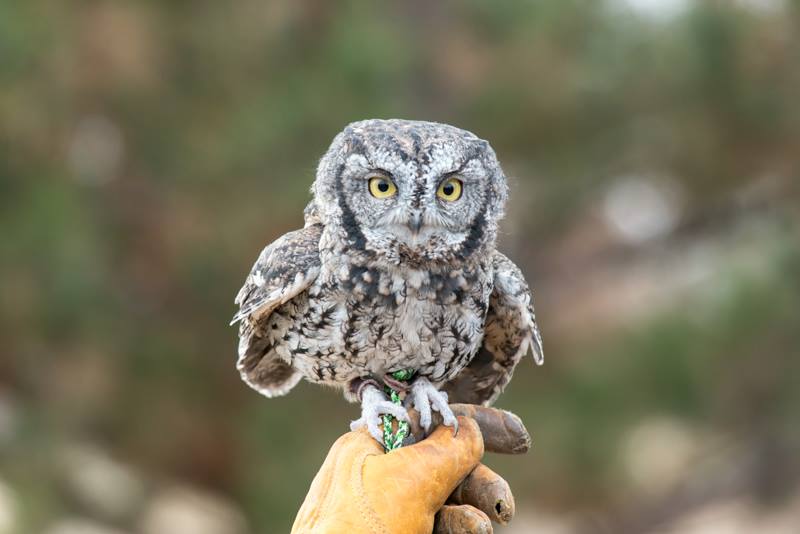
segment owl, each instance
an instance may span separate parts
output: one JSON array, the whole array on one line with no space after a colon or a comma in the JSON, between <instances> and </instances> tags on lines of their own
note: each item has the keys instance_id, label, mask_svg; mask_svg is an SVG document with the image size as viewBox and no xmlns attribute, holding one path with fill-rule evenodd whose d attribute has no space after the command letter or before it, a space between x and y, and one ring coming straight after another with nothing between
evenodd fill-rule
<instances>
[{"instance_id":1,"label":"owl","mask_svg":"<svg viewBox=\"0 0 800 534\"><path fill-rule=\"evenodd\" d=\"M439 123L395 119L354 122L337 135L319 164L303 228L284 235L263 249L234 302L240 307L231 324L239 322L238 370L246 383L266 397L285 395L302 379L340 389L348 401L361 403L361 415L350 428L365 427L381 443L380 419L385 413L406 422L408 408L417 408L423 428L430 429L432 411L439 411L446 426L458 425L447 402L492 404L508 383L519 360L531 349L538 365L543 362L542 341L534 313L532 295L519 269L494 246L507 195L507 180L489 143L462 129ZM384 384L406 391L404 405L394 404L385 394ZM397 371L414 371L414 378L403 384L390 376Z\"/></svg>"}]
</instances>

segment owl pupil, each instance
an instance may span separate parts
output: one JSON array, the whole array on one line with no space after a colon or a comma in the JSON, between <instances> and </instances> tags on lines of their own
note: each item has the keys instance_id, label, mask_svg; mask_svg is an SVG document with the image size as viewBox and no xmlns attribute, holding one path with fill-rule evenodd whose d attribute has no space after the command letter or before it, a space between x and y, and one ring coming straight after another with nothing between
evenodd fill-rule
<instances>
[{"instance_id":1,"label":"owl pupil","mask_svg":"<svg viewBox=\"0 0 800 534\"><path fill-rule=\"evenodd\" d=\"M377 187L379 191L384 193L388 191L389 189L389 184L386 182L380 182L377 186Z\"/></svg>"},{"instance_id":2,"label":"owl pupil","mask_svg":"<svg viewBox=\"0 0 800 534\"><path fill-rule=\"evenodd\" d=\"M445 195L449 196L453 194L454 192L454 186L450 184L448 184L444 186L442 190Z\"/></svg>"}]
</instances>

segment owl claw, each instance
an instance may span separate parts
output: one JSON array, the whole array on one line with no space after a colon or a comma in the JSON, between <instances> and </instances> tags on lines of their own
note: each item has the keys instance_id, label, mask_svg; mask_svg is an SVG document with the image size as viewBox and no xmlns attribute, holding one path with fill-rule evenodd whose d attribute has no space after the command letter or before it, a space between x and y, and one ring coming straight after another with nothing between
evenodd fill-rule
<instances>
[{"instance_id":1,"label":"owl claw","mask_svg":"<svg viewBox=\"0 0 800 534\"><path fill-rule=\"evenodd\" d=\"M449 406L447 393L437 390L425 377L418 377L412 385L410 395L414 407L420 413L420 426L428 433L432 424L432 411L437 411L441 414L444 425L453 427L454 431L454 436L458 431L458 421Z\"/></svg>"},{"instance_id":2,"label":"owl claw","mask_svg":"<svg viewBox=\"0 0 800 534\"><path fill-rule=\"evenodd\" d=\"M381 415L388 414L400 421L409 421L407 411L403 406L392 403L380 390L375 387L370 385L365 388L362 394L362 413L360 418L351 422L350 428L354 431L361 428L366 427L372 437L383 446L383 433L381 427L382 422Z\"/></svg>"}]
</instances>

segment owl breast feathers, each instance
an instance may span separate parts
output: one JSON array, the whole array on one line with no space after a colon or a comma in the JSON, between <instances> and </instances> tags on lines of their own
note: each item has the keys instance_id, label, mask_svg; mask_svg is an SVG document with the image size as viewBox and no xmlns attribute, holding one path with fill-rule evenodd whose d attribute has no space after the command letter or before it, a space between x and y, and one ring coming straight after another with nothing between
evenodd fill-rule
<instances>
[{"instance_id":1,"label":"owl breast feathers","mask_svg":"<svg viewBox=\"0 0 800 534\"><path fill-rule=\"evenodd\" d=\"M233 319L240 322L238 370L249 385L268 397L286 394L300 379L341 387L352 401L359 382L380 379L397 370L411 369L450 395L450 401L489 404L496 399L510 379L517 363L530 347L538 364L542 362L542 344L534 313L531 293L519 269L495 248L498 221L502 216L507 194L506 180L490 144L469 132L443 124L398 120L370 120L351 124L337 136L320 162L303 228L286 234L264 249L235 300L240 309Z\"/></svg>"}]
</instances>

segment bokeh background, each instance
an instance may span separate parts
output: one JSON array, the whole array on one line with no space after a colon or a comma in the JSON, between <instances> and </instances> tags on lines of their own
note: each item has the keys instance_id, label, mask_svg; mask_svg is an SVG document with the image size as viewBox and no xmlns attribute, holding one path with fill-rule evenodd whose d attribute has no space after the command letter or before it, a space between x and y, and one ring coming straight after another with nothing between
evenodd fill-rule
<instances>
[{"instance_id":1,"label":"bokeh background","mask_svg":"<svg viewBox=\"0 0 800 534\"><path fill-rule=\"evenodd\" d=\"M333 392L303 383L286 398L266 400L244 385L235 370L236 329L229 326L234 296L261 247L300 224L317 160L345 123L369 117L417 118L452 123L491 140L511 181L512 195L500 245L532 282L545 343L546 366L524 361L499 405L520 414L535 437L528 456L486 459L513 484L520 513L506 533L648 532L679 533L799 532L800 515L800 0L546 0L513 2L264 0L142 2L6 0L0 8L0 534L237 534L286 532L327 449L358 411Z\"/></svg>"}]
</instances>

